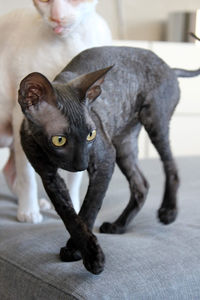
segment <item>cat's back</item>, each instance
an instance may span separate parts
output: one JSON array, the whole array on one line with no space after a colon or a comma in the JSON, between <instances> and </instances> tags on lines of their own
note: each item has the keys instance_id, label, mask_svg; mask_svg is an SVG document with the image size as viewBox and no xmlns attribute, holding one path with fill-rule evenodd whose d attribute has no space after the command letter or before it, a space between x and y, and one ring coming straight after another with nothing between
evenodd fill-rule
<instances>
[{"instance_id":1,"label":"cat's back","mask_svg":"<svg viewBox=\"0 0 200 300\"><path fill-rule=\"evenodd\" d=\"M103 85L109 94L113 94L120 86L120 94L126 93L127 89L131 84L134 88L135 93L137 94L138 89L144 90L146 88L152 89L163 80L171 76L174 78L172 69L159 57L151 51L146 49L121 46L123 47L115 46L104 46L100 47L97 47L83 51L72 60L63 71L67 78L68 74L76 74L73 76L81 75L112 66L113 66L112 70L106 75L106 79Z\"/></svg>"},{"instance_id":2,"label":"cat's back","mask_svg":"<svg viewBox=\"0 0 200 300\"><path fill-rule=\"evenodd\" d=\"M74 72L81 75L82 74L93 71L113 65L115 65L119 71L126 70L127 74L129 71L133 74L133 66L135 69L136 65L141 71L151 65L152 70L155 69L156 71L161 67L169 68L165 62L150 50L140 48L121 46L103 46L101 47L95 47L91 49L88 49L82 52L73 59L67 66L63 71L68 71Z\"/></svg>"}]
</instances>

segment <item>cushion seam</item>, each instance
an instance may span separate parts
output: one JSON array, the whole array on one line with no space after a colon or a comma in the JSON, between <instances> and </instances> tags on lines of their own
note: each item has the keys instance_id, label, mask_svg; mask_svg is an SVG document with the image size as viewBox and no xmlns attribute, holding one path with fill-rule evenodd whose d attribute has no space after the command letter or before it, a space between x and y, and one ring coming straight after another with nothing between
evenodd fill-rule
<instances>
[{"instance_id":1,"label":"cushion seam","mask_svg":"<svg viewBox=\"0 0 200 300\"><path fill-rule=\"evenodd\" d=\"M84 299L82 296L75 292L79 298L75 297L77 296L72 295L61 289L55 286L51 283L47 282L25 268L18 265L18 264L11 261L1 256L0 255L0 260L4 261L4 262L8 263L13 266L18 268L21 271L25 272L31 276L37 279L38 280L39 280L45 284L46 284L51 287L55 288L56 290L60 291L66 295L72 297L77 300L81 298Z\"/></svg>"}]
</instances>

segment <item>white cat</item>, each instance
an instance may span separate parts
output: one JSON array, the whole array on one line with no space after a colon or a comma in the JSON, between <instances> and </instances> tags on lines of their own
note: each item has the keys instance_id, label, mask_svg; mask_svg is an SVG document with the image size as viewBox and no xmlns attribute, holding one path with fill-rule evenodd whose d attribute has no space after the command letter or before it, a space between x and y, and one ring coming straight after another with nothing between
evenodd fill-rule
<instances>
[{"instance_id":1,"label":"white cat","mask_svg":"<svg viewBox=\"0 0 200 300\"><path fill-rule=\"evenodd\" d=\"M17 102L17 94L19 83L28 73L36 71L43 73L51 80L56 76L72 58L81 51L87 48L109 44L111 43L111 36L110 31L105 21L96 13L95 8L98 0L34 0L33 2L39 13L33 10L18 10L11 13L0 18L0 129L0 147L9 147L11 151L9 159L4 169L4 174L9 186L17 196L19 203L17 217L19 221L26 222L38 223L42 221L42 216L40 213L40 206L46 206L45 200L39 204L37 192L37 185L34 172L30 164L29 164L21 147L19 133L21 124L23 117L19 106ZM79 210L79 190L82 173L69 174L69 189L76 210Z\"/></svg>"}]
</instances>

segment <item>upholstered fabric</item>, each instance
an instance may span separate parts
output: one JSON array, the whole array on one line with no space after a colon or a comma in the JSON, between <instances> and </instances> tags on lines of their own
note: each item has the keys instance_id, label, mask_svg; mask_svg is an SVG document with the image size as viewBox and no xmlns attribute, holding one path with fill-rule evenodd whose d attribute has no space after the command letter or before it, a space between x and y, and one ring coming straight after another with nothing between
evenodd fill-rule
<instances>
[{"instance_id":1,"label":"upholstered fabric","mask_svg":"<svg viewBox=\"0 0 200 300\"><path fill-rule=\"evenodd\" d=\"M62 223L53 209L44 213L44 222L37 225L23 224L16 221L16 201L8 190L2 177L0 179L0 300L24 300L35 299L39 300L78 299L103 299L107 300L122 299L144 300L148 299L157 300L183 299L192 300L200 299L200 157L194 158L183 158L177 159L181 181L179 193L179 214L176 222L167 226L160 224L156 217L157 209L161 201L164 179L160 162L156 160L149 160L141 161L141 167L151 186L146 203L138 215L129 227L127 233L120 235L107 235L98 233L98 227L104 221L113 221L122 210L129 197L128 186L118 169L116 169L102 208L97 219L94 230L106 255L106 264L104 272L97 276L89 273L83 266L81 261L70 263L64 263L59 260L59 250L66 242L68 235ZM83 195L87 182L85 178L82 191Z\"/></svg>"}]
</instances>

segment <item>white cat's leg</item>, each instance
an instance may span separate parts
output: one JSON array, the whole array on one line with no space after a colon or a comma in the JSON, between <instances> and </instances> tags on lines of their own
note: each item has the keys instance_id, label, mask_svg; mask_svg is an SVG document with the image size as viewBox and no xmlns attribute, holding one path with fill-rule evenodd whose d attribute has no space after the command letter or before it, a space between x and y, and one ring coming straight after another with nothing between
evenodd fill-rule
<instances>
[{"instance_id":1,"label":"white cat's leg","mask_svg":"<svg viewBox=\"0 0 200 300\"><path fill-rule=\"evenodd\" d=\"M21 150L19 153L19 147L16 154L18 156L16 166L17 174L15 183L14 188L18 198L18 208L17 217L19 221L23 222L40 223L42 220L42 216L40 213L40 207L38 202L37 187L34 170L33 169L25 157L24 153Z\"/></svg>"},{"instance_id":2,"label":"white cat's leg","mask_svg":"<svg viewBox=\"0 0 200 300\"><path fill-rule=\"evenodd\" d=\"M22 114L19 107L16 107L13 113L13 123L14 145L15 161L16 173L16 177L15 182L13 186L14 191L18 198L18 210L17 217L19 221L23 222L40 223L42 220L42 216L40 213L40 208L38 200L38 196L37 185L35 176L35 172L31 165L28 161L22 148L20 138L20 133L19 135L21 125L23 118Z\"/></svg>"},{"instance_id":3,"label":"white cat's leg","mask_svg":"<svg viewBox=\"0 0 200 300\"><path fill-rule=\"evenodd\" d=\"M13 190L13 186L16 178L16 174L15 161L14 153L13 149L10 149L10 152L8 160L6 164L3 169L3 173L6 180L8 186L10 190L14 193L16 192Z\"/></svg>"},{"instance_id":4,"label":"white cat's leg","mask_svg":"<svg viewBox=\"0 0 200 300\"><path fill-rule=\"evenodd\" d=\"M75 173L67 172L67 184L74 208L77 213L79 212L81 203L80 202L80 188L82 180L82 177L84 172L77 172Z\"/></svg>"},{"instance_id":5,"label":"white cat's leg","mask_svg":"<svg viewBox=\"0 0 200 300\"><path fill-rule=\"evenodd\" d=\"M1 106L0 108L0 147L5 147L10 148L10 151L8 159L3 169L3 173L6 180L8 186L11 191L13 191L13 182L15 181L16 173L14 158L14 152L12 147L13 141L13 137L12 126L8 115L7 117L5 112L5 114L1 114L3 113L3 109L1 112Z\"/></svg>"}]
</instances>

